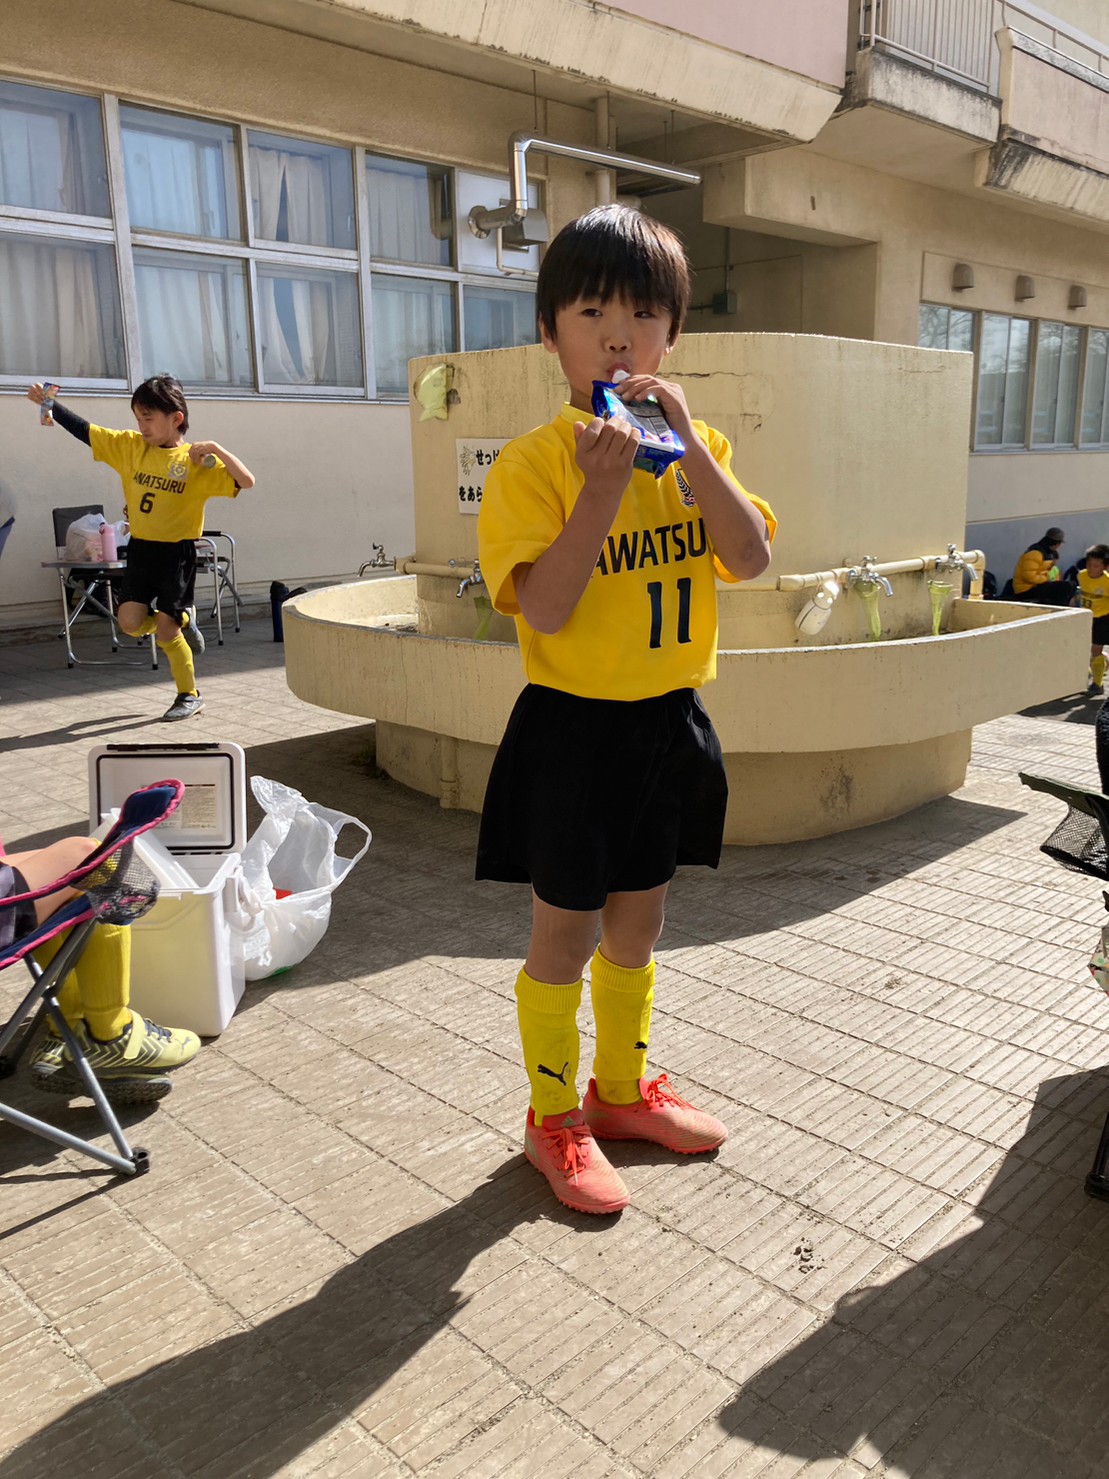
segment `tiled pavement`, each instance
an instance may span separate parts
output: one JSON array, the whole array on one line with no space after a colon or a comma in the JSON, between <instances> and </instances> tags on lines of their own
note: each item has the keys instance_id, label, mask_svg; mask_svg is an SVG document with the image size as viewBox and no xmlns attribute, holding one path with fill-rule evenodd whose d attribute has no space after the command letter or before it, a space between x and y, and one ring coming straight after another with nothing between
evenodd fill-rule
<instances>
[{"instance_id":1,"label":"tiled pavement","mask_svg":"<svg viewBox=\"0 0 1109 1479\"><path fill-rule=\"evenodd\" d=\"M253 620L203 661L207 711L186 736L239 740L256 771L366 818L376 842L339 895L330 934L297 973L250 990L231 1027L180 1074L171 1098L131 1127L154 1161L149 1176L126 1182L0 1125L0 1455L2 1479L163 1479L167 1476L760 1476L1075 1479L1104 1472L1109 1425L1103 1361L1109 1346L1109 1206L1087 1200L1081 1185L1109 1099L1109 1005L1082 983L1102 909L1097 882L1067 873L1036 852L1060 805L1017 784L1018 767L1094 784L1093 731L1071 712L1005 719L981 729L966 789L897 822L807 845L729 851L719 873L689 872L677 882L662 948L652 1053L685 1091L727 1119L733 1134L716 1158L681 1160L645 1148L613 1147L634 1199L620 1219L580 1219L556 1206L519 1152L526 1083L517 1059L511 989L528 924L525 892L470 882L475 822L374 775L371 728L291 699L267 622ZM86 750L98 740L185 738L152 722L168 700L165 672L64 667L55 642L0 647L0 832L9 844L47 841L84 825ZM90 1126L91 1111L43 1099L35 1107L62 1122Z\"/></svg>"}]
</instances>

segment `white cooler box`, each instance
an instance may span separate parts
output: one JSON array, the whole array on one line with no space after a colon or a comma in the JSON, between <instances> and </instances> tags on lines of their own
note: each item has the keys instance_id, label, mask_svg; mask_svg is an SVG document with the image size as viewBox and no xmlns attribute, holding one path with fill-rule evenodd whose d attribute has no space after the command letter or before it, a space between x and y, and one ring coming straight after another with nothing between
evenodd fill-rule
<instances>
[{"instance_id":1,"label":"white cooler box","mask_svg":"<svg viewBox=\"0 0 1109 1479\"><path fill-rule=\"evenodd\" d=\"M161 892L153 908L131 926L131 1001L142 1014L165 1026L187 1028L203 1036L216 1036L228 1025L245 987L241 941L231 922L237 914L241 851L246 838L246 752L234 743L99 745L89 755L90 825L96 831L134 790L164 779L178 778L186 788L178 809L162 824L136 841L136 849L159 879Z\"/></svg>"}]
</instances>

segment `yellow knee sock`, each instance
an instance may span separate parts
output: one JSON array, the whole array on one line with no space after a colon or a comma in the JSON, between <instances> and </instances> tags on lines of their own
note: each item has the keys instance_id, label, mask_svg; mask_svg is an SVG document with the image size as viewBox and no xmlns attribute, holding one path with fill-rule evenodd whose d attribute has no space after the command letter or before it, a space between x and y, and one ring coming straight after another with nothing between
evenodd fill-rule
<instances>
[{"instance_id":1,"label":"yellow knee sock","mask_svg":"<svg viewBox=\"0 0 1109 1479\"><path fill-rule=\"evenodd\" d=\"M537 982L521 969L515 985L518 1021L525 1064L531 1089L531 1104L537 1121L548 1115L563 1114L578 1107L579 1099L576 1082L580 1046L577 1020L582 988L581 980L565 986Z\"/></svg>"},{"instance_id":2,"label":"yellow knee sock","mask_svg":"<svg viewBox=\"0 0 1109 1479\"><path fill-rule=\"evenodd\" d=\"M1104 654L1091 657L1090 669L1093 682L1098 686L1102 686L1105 677L1108 660Z\"/></svg>"},{"instance_id":3,"label":"yellow knee sock","mask_svg":"<svg viewBox=\"0 0 1109 1479\"><path fill-rule=\"evenodd\" d=\"M130 935L126 926L96 925L75 970L69 973L58 992L59 1006L67 1023L72 1027L83 1017L94 1036L103 1041L117 1037L129 1023ZM37 963L44 968L53 960L68 937L68 932L45 943L33 952Z\"/></svg>"},{"instance_id":4,"label":"yellow knee sock","mask_svg":"<svg viewBox=\"0 0 1109 1479\"><path fill-rule=\"evenodd\" d=\"M135 631L127 634L137 638L141 638L149 635L156 631L157 619L155 614L149 614Z\"/></svg>"},{"instance_id":5,"label":"yellow knee sock","mask_svg":"<svg viewBox=\"0 0 1109 1479\"><path fill-rule=\"evenodd\" d=\"M639 1098L639 1080L645 1075L656 965L652 958L643 968L625 968L611 963L597 948L591 963L591 993L596 1033L594 1072L598 1095L606 1103L619 1104L635 1103Z\"/></svg>"},{"instance_id":6,"label":"yellow knee sock","mask_svg":"<svg viewBox=\"0 0 1109 1479\"><path fill-rule=\"evenodd\" d=\"M181 632L169 642L158 641L157 646L166 656L179 694L193 694L197 692L192 654Z\"/></svg>"}]
</instances>

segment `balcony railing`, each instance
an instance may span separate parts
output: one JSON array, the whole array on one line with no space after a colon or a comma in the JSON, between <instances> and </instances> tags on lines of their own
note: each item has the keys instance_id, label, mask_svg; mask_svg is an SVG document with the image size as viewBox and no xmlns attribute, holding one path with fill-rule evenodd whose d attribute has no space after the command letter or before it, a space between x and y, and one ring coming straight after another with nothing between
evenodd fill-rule
<instances>
[{"instance_id":1,"label":"balcony railing","mask_svg":"<svg viewBox=\"0 0 1109 1479\"><path fill-rule=\"evenodd\" d=\"M924 68L995 95L998 83L999 55L996 32L1008 27L1109 78L1109 48L1025 0L860 0L860 49L877 47L905 57Z\"/></svg>"}]
</instances>

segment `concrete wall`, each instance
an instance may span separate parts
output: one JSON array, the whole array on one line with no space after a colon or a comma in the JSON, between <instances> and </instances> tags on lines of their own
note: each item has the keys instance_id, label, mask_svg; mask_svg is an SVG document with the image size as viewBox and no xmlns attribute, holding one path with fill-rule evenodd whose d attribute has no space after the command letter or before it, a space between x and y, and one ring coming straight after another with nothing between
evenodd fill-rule
<instances>
[{"instance_id":1,"label":"concrete wall","mask_svg":"<svg viewBox=\"0 0 1109 1479\"><path fill-rule=\"evenodd\" d=\"M735 4L735 0L686 0L676 15L674 0L623 0L615 8L671 28L680 23L682 31L729 50L755 57L839 87L843 86L849 0L780 0L773 6Z\"/></svg>"},{"instance_id":2,"label":"concrete wall","mask_svg":"<svg viewBox=\"0 0 1109 1479\"><path fill-rule=\"evenodd\" d=\"M795 261L796 293L780 290L774 302L809 332L844 332L843 317L850 317L860 334L889 342L916 344L920 301L932 301L966 309L1028 315L1080 324L1109 326L1109 245L1103 233L1016 210L1003 201L941 189L797 148L709 167L704 184L704 217L718 226L698 226L691 235L699 250L714 252L704 286L698 277L698 302L722 280L720 225L730 225L771 261L775 252ZM969 461L968 519L978 537L981 524L997 521L1024 521L1065 522L1065 514L1109 508L1109 452L975 453ZM974 267L975 287L961 292L951 287L951 270L958 260ZM1021 303L1014 296L1018 273L1036 278L1037 298ZM1066 308L1070 284L1086 286L1089 302L1084 311ZM969 446L972 406L968 376L966 400L957 413ZM1006 561L1010 538L999 534L996 548L986 544L992 560ZM753 310L740 303L737 318Z\"/></svg>"}]
</instances>

